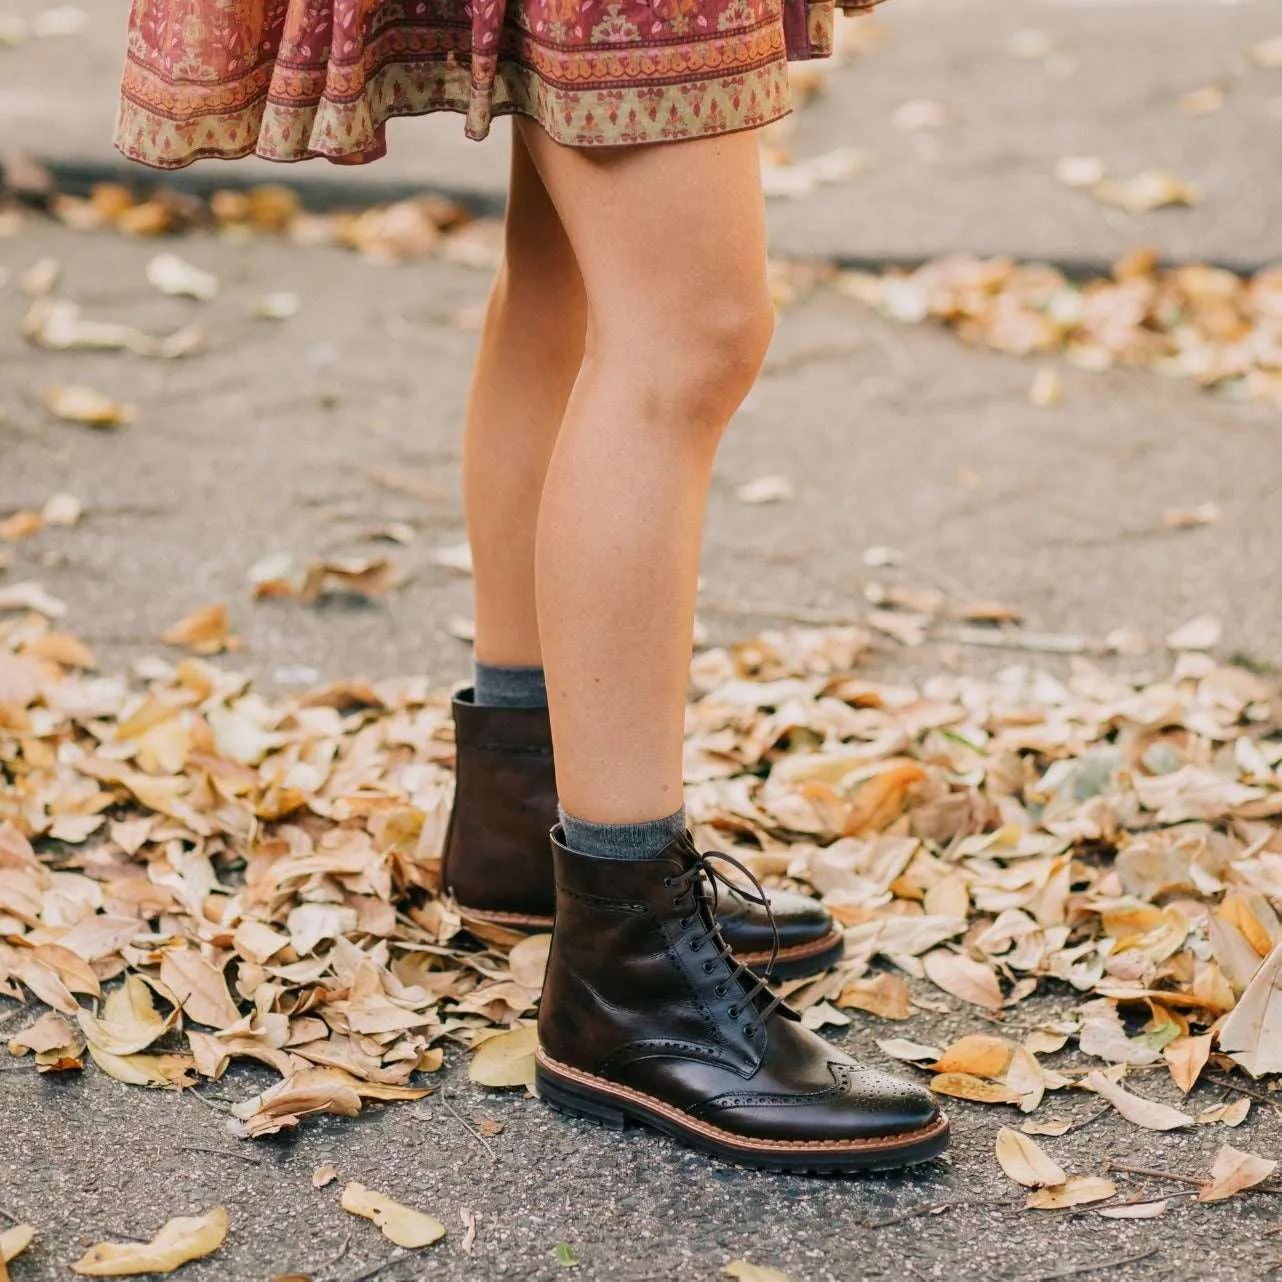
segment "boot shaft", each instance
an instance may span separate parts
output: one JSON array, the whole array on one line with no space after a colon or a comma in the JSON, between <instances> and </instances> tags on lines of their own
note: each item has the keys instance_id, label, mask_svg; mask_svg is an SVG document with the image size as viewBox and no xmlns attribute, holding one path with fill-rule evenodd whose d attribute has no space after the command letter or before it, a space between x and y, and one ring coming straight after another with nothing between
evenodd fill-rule
<instances>
[{"instance_id":1,"label":"boot shaft","mask_svg":"<svg viewBox=\"0 0 1282 1282\"><path fill-rule=\"evenodd\" d=\"M745 990L740 982L727 983L731 964L714 961L715 947L705 937L713 921L706 907L690 890L673 885L699 858L687 839L679 839L651 859L600 859L568 850L558 827L551 838L557 886L556 920L540 1010L540 1042L552 1056L609 1070L626 1059L673 1052L750 1073L760 1057L760 1047L747 1038L731 1013Z\"/></svg>"},{"instance_id":2,"label":"boot shaft","mask_svg":"<svg viewBox=\"0 0 1282 1282\"><path fill-rule=\"evenodd\" d=\"M471 689L458 692L453 701L456 747L456 791L443 853L443 885L462 905L501 917L506 915L545 928L554 908L553 877L547 832L555 819L557 803L549 717L546 707L491 707L475 705Z\"/></svg>"}]
</instances>

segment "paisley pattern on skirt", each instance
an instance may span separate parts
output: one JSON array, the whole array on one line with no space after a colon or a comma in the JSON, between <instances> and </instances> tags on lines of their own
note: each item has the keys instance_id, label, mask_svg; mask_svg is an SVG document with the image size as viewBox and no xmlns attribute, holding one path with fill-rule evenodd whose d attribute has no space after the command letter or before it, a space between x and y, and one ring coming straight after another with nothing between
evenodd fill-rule
<instances>
[{"instance_id":1,"label":"paisley pattern on skirt","mask_svg":"<svg viewBox=\"0 0 1282 1282\"><path fill-rule=\"evenodd\" d=\"M133 0L115 142L125 156L159 168L177 168L203 157L261 156L286 162L320 155L341 163L363 163L383 155L388 118L447 110L463 113L468 137L484 138L494 116L517 112L533 117L558 141L576 146L643 143L724 133L765 124L790 110L786 61L830 54L834 8L868 9L877 0Z\"/></svg>"}]
</instances>

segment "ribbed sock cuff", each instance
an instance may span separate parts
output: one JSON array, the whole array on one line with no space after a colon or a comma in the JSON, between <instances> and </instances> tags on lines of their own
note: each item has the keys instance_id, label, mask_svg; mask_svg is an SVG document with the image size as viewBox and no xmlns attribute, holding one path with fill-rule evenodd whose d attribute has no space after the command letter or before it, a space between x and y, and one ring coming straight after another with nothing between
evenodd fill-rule
<instances>
[{"instance_id":1,"label":"ribbed sock cuff","mask_svg":"<svg viewBox=\"0 0 1282 1282\"><path fill-rule=\"evenodd\" d=\"M502 666L475 661L474 700L478 706L545 707L548 701L543 667L539 666Z\"/></svg>"},{"instance_id":2,"label":"ribbed sock cuff","mask_svg":"<svg viewBox=\"0 0 1282 1282\"><path fill-rule=\"evenodd\" d=\"M636 823L602 824L575 818L558 805L558 811L567 846L576 853L600 858L639 859L654 857L675 839L685 834L687 827L685 807L664 818Z\"/></svg>"}]
</instances>

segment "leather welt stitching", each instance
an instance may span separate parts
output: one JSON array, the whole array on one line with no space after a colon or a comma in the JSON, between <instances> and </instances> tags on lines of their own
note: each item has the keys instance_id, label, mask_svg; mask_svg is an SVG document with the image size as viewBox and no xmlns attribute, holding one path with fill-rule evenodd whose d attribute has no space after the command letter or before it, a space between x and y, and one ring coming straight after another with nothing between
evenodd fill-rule
<instances>
[{"instance_id":1,"label":"leather welt stitching","mask_svg":"<svg viewBox=\"0 0 1282 1282\"><path fill-rule=\"evenodd\" d=\"M779 960L793 959L820 953L834 946L841 938L841 932L835 931L818 940L781 948L778 955ZM736 954L740 960L750 962L769 960L770 953L769 948L755 952Z\"/></svg>"},{"instance_id":2,"label":"leather welt stitching","mask_svg":"<svg viewBox=\"0 0 1282 1282\"><path fill-rule=\"evenodd\" d=\"M856 1151L903 1148L914 1142L947 1130L947 1119L942 1114L934 1123L892 1136L853 1140L781 1140L749 1139L701 1121L655 1097L633 1089L619 1086L604 1079L575 1069L548 1056L540 1046L535 1057L546 1068L615 1098L639 1102L686 1128L701 1133L714 1140L749 1151L756 1149Z\"/></svg>"}]
</instances>

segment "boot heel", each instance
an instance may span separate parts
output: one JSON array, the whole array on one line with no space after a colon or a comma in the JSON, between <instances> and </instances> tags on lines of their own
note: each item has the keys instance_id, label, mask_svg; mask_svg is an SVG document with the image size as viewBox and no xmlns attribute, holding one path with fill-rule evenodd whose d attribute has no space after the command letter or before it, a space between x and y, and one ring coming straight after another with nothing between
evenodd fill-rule
<instances>
[{"instance_id":1,"label":"boot heel","mask_svg":"<svg viewBox=\"0 0 1282 1282\"><path fill-rule=\"evenodd\" d=\"M539 1098L558 1111L574 1116L589 1118L613 1129L622 1130L626 1128L628 1120L623 1112L611 1104L586 1093L581 1088L554 1077L545 1070L541 1064L536 1064L536 1090Z\"/></svg>"}]
</instances>

